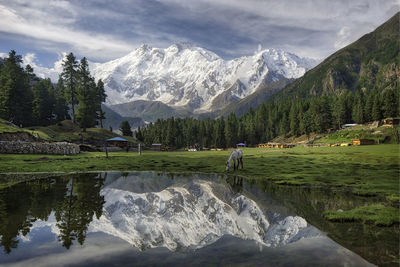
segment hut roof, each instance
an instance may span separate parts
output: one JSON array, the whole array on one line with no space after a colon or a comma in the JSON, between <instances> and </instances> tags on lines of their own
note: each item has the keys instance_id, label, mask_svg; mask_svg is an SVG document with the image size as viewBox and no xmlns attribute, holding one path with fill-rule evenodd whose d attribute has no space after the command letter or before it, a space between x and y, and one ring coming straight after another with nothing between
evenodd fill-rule
<instances>
[{"instance_id":1,"label":"hut roof","mask_svg":"<svg viewBox=\"0 0 400 267\"><path fill-rule=\"evenodd\" d=\"M129 141L125 139L120 137L116 137L108 139L105 141L116 141L127 142Z\"/></svg>"},{"instance_id":2,"label":"hut roof","mask_svg":"<svg viewBox=\"0 0 400 267\"><path fill-rule=\"evenodd\" d=\"M245 144L243 143L239 143L236 145L245 146Z\"/></svg>"},{"instance_id":3,"label":"hut roof","mask_svg":"<svg viewBox=\"0 0 400 267\"><path fill-rule=\"evenodd\" d=\"M352 124L347 124L341 125L344 127L352 127L358 125L355 123L350 123Z\"/></svg>"},{"instance_id":4,"label":"hut roof","mask_svg":"<svg viewBox=\"0 0 400 267\"><path fill-rule=\"evenodd\" d=\"M161 144L159 143L153 143L152 146L161 146Z\"/></svg>"}]
</instances>

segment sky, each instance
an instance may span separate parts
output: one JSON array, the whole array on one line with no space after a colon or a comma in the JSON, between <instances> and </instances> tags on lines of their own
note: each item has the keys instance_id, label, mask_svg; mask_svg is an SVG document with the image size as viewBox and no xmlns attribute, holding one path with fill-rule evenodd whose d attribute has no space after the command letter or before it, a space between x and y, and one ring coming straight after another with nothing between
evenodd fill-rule
<instances>
[{"instance_id":1,"label":"sky","mask_svg":"<svg viewBox=\"0 0 400 267\"><path fill-rule=\"evenodd\" d=\"M145 43L153 47L165 48L175 43L188 42L212 51L226 59L253 54L259 48L279 48L303 57L308 57L321 60L379 26L400 10L400 0L214 0L85 0L57 1L39 0L0 0L0 56L6 55L12 49L22 56L26 64L31 64L35 70L43 73L55 71L60 68L61 60L66 53L72 52L79 58L85 56L92 62L105 62L123 56Z\"/></svg>"}]
</instances>

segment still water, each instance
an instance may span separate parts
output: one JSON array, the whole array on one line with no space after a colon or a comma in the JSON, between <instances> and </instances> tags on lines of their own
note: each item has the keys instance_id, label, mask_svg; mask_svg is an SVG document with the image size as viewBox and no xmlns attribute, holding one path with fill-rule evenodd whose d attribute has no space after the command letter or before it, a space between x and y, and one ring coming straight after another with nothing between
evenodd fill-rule
<instances>
[{"instance_id":1,"label":"still water","mask_svg":"<svg viewBox=\"0 0 400 267\"><path fill-rule=\"evenodd\" d=\"M300 195L282 188L266 183L247 182L241 178L206 174L165 174L153 172L137 172L127 173L110 172L53 176L22 182L0 189L0 265L11 266L99 266L122 265L145 266L149 265L174 266L190 265L277 266L371 266L371 262L380 264L384 261L390 247L384 248L386 255L378 255L364 244L365 237L356 224L347 224L346 228L353 228L351 239L347 237L349 229L340 229L343 225L319 222L318 208L307 202L316 193L301 189ZM323 191L318 198L330 198ZM389 246L395 246L397 241L389 239L382 242L395 242ZM344 206L349 201L338 198ZM301 195L305 195L307 200L302 200ZM357 245L360 239L363 245ZM351 199L351 204L358 200ZM330 239L331 234L336 241Z\"/></svg>"}]
</instances>

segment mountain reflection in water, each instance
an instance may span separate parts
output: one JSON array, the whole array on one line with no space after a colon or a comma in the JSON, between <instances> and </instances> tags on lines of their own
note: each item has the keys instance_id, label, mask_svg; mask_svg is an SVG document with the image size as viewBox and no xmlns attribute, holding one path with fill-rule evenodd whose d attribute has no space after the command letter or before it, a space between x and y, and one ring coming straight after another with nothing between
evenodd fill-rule
<instances>
[{"instance_id":1,"label":"mountain reflection in water","mask_svg":"<svg viewBox=\"0 0 400 267\"><path fill-rule=\"evenodd\" d=\"M277 263L288 263L287 255L294 260L302 257L298 250L314 247L318 244L319 254L314 250L306 262L320 258L326 260L326 254L330 253L330 263L345 262L353 264L369 265L361 257L339 246L314 227L308 224L305 219L290 212L267 196L263 199L258 199L250 192L243 188L243 180L239 178L227 179L223 176L211 175L167 175L150 172L122 174L118 173L77 174L41 179L20 183L0 190L0 243L5 253L0 254L0 263L15 263L21 260L33 264L40 254L59 255L59 264L70 264L72 259L66 257L64 263L60 255L79 254L79 249L89 257L97 249L108 255L118 255L121 264L124 258L140 257L142 264L155 255L169 255L169 259L205 253L212 259L214 251L227 246L227 250L219 254L226 255L228 264L230 258L250 249L255 261L262 260L262 255L276 256ZM137 250L126 248L127 243L134 246ZM87 264L87 258L84 263L79 260L73 264ZM27 252L27 248L35 248L33 252ZM44 258L39 264L46 265ZM174 254L177 250L185 254Z\"/></svg>"}]
</instances>

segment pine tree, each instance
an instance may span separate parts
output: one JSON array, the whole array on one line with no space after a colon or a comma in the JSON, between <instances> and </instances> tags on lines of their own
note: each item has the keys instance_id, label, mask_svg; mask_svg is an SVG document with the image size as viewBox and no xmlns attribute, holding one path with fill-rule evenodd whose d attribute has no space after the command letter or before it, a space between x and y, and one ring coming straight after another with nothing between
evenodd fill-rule
<instances>
[{"instance_id":1,"label":"pine tree","mask_svg":"<svg viewBox=\"0 0 400 267\"><path fill-rule=\"evenodd\" d=\"M53 116L54 106L54 100L51 95L52 90L53 92L53 87L50 79L45 79L36 83L33 87L33 104L32 111L34 122L38 125L47 125L51 124Z\"/></svg>"},{"instance_id":2,"label":"pine tree","mask_svg":"<svg viewBox=\"0 0 400 267\"><path fill-rule=\"evenodd\" d=\"M199 125L198 138L199 146L202 148L206 146L206 128L204 120L200 120L202 121L199 121Z\"/></svg>"},{"instance_id":3,"label":"pine tree","mask_svg":"<svg viewBox=\"0 0 400 267\"><path fill-rule=\"evenodd\" d=\"M374 100L372 108L372 119L376 121L377 120L381 120L382 118L382 113L381 106L380 95L378 94L376 94L374 98Z\"/></svg>"},{"instance_id":4,"label":"pine tree","mask_svg":"<svg viewBox=\"0 0 400 267\"><path fill-rule=\"evenodd\" d=\"M280 123L279 134L282 135L287 135L289 132L289 122L288 117L286 113L283 113L282 117L281 118Z\"/></svg>"},{"instance_id":5,"label":"pine tree","mask_svg":"<svg viewBox=\"0 0 400 267\"><path fill-rule=\"evenodd\" d=\"M85 57L81 60L77 74L77 92L76 96L79 103L76 114L76 120L81 128L86 132L86 128L95 126L97 118L96 107L96 85L93 78L90 75L88 63Z\"/></svg>"},{"instance_id":6,"label":"pine tree","mask_svg":"<svg viewBox=\"0 0 400 267\"><path fill-rule=\"evenodd\" d=\"M370 90L367 94L366 98L366 102L364 112L365 121L369 122L373 120L372 117L372 113L374 98L374 91Z\"/></svg>"},{"instance_id":7,"label":"pine tree","mask_svg":"<svg viewBox=\"0 0 400 267\"><path fill-rule=\"evenodd\" d=\"M395 117L397 114L397 103L393 89L387 89L384 94L383 98L384 116L386 118L391 117Z\"/></svg>"},{"instance_id":8,"label":"pine tree","mask_svg":"<svg viewBox=\"0 0 400 267\"><path fill-rule=\"evenodd\" d=\"M312 131L312 115L310 110L309 110L304 113L303 112L303 117L300 124L300 128L302 132L302 133L306 134L308 140L310 135L310 134Z\"/></svg>"},{"instance_id":9,"label":"pine tree","mask_svg":"<svg viewBox=\"0 0 400 267\"><path fill-rule=\"evenodd\" d=\"M61 76L60 76L58 80L58 81L55 92L55 100L56 98L54 111L56 118L57 121L61 121L65 120L68 116L68 106L65 97L65 88L63 80Z\"/></svg>"},{"instance_id":10,"label":"pine tree","mask_svg":"<svg viewBox=\"0 0 400 267\"><path fill-rule=\"evenodd\" d=\"M225 138L227 147L235 147L235 146L237 142L237 134L238 128L237 121L236 117L234 113L231 113L225 122Z\"/></svg>"},{"instance_id":11,"label":"pine tree","mask_svg":"<svg viewBox=\"0 0 400 267\"><path fill-rule=\"evenodd\" d=\"M0 117L1 117L17 124L27 125L31 124L32 102L32 91L29 83L31 77L31 73L27 74L21 66L22 62L21 56L17 55L13 49L9 54L8 58L5 59L4 65L1 69L0 78Z\"/></svg>"},{"instance_id":12,"label":"pine tree","mask_svg":"<svg viewBox=\"0 0 400 267\"><path fill-rule=\"evenodd\" d=\"M294 136L298 136L299 134L299 128L298 111L298 107L296 103L292 103L291 106L289 114L290 132L290 134Z\"/></svg>"},{"instance_id":13,"label":"pine tree","mask_svg":"<svg viewBox=\"0 0 400 267\"><path fill-rule=\"evenodd\" d=\"M364 113L363 109L362 100L359 98L358 98L355 103L353 107L353 121L357 123L364 123Z\"/></svg>"},{"instance_id":14,"label":"pine tree","mask_svg":"<svg viewBox=\"0 0 400 267\"><path fill-rule=\"evenodd\" d=\"M28 81L28 84L31 85L34 83L32 82L39 81L39 80L36 76L34 72L34 69L28 64L27 66L26 64L25 71Z\"/></svg>"},{"instance_id":15,"label":"pine tree","mask_svg":"<svg viewBox=\"0 0 400 267\"><path fill-rule=\"evenodd\" d=\"M61 74L64 80L64 84L66 89L66 94L68 101L69 104L71 104L72 117L74 122L76 121L75 116L75 106L78 102L77 98L76 83L78 63L75 57L72 52L71 53L67 55L63 62L63 70L62 74Z\"/></svg>"},{"instance_id":16,"label":"pine tree","mask_svg":"<svg viewBox=\"0 0 400 267\"><path fill-rule=\"evenodd\" d=\"M265 141L265 130L267 126L267 110L265 105L263 103L258 109L255 116L255 123L257 140L261 143L264 143Z\"/></svg>"},{"instance_id":17,"label":"pine tree","mask_svg":"<svg viewBox=\"0 0 400 267\"><path fill-rule=\"evenodd\" d=\"M224 148L226 147L224 126L225 126L224 118L222 117L218 119L217 119L215 123L214 134L214 146L217 148Z\"/></svg>"},{"instance_id":18,"label":"pine tree","mask_svg":"<svg viewBox=\"0 0 400 267\"><path fill-rule=\"evenodd\" d=\"M131 131L131 126L127 120L123 120L125 121L122 121L120 127L120 131L121 131L123 136L132 136L133 134L132 129Z\"/></svg>"},{"instance_id":19,"label":"pine tree","mask_svg":"<svg viewBox=\"0 0 400 267\"><path fill-rule=\"evenodd\" d=\"M345 104L344 97L340 96L338 97L336 97L335 100L332 101L333 104L332 109L332 115L334 123L335 128L340 129L343 124L344 124L346 115L346 108Z\"/></svg>"},{"instance_id":20,"label":"pine tree","mask_svg":"<svg viewBox=\"0 0 400 267\"><path fill-rule=\"evenodd\" d=\"M103 104L106 100L107 95L106 95L104 87L104 84L100 78L97 83L96 90L96 103L95 103L97 115L97 119L99 119L100 123L100 127L103 128L103 119L105 119L105 113L102 109L102 102Z\"/></svg>"},{"instance_id":21,"label":"pine tree","mask_svg":"<svg viewBox=\"0 0 400 267\"><path fill-rule=\"evenodd\" d=\"M135 137L136 137L138 141L143 142L144 140L143 132L142 131L140 125L135 133Z\"/></svg>"},{"instance_id":22,"label":"pine tree","mask_svg":"<svg viewBox=\"0 0 400 267\"><path fill-rule=\"evenodd\" d=\"M172 117L168 119L166 139L166 145L171 148L173 148L175 147L176 137L176 130L175 121L174 117Z\"/></svg>"}]
</instances>

